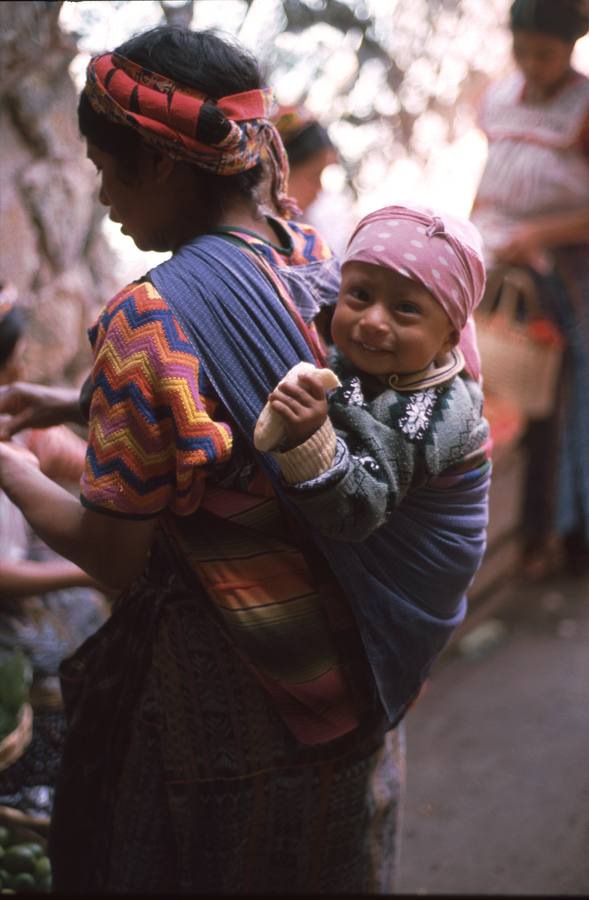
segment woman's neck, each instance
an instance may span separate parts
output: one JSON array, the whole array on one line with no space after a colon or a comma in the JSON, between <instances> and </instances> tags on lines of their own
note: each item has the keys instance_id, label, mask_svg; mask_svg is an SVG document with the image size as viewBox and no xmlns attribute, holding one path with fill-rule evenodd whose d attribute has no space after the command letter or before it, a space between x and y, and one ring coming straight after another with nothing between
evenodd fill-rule
<instances>
[{"instance_id":1,"label":"woman's neck","mask_svg":"<svg viewBox=\"0 0 589 900\"><path fill-rule=\"evenodd\" d=\"M217 191L206 174L187 164L179 164L175 167L166 190L164 207L166 211L167 235L170 249L174 251L201 235L205 234L218 227L242 228L255 232L269 241L276 242L276 234L265 218L266 208L254 197L248 197L236 192Z\"/></svg>"},{"instance_id":2,"label":"woman's neck","mask_svg":"<svg viewBox=\"0 0 589 900\"><path fill-rule=\"evenodd\" d=\"M570 67L567 71L558 81L546 88L542 89L526 82L524 89L524 97L527 102L532 104L541 103L548 100L560 91L569 81L574 74L574 70Z\"/></svg>"},{"instance_id":3,"label":"woman's neck","mask_svg":"<svg viewBox=\"0 0 589 900\"><path fill-rule=\"evenodd\" d=\"M277 243L277 234L267 220L265 211L252 202L245 200L226 205L221 215L214 222L188 224L187 218L179 217L179 223L184 221L185 225L175 229L175 236L171 248L173 252L201 235L219 227L248 230L273 243Z\"/></svg>"},{"instance_id":4,"label":"woman's neck","mask_svg":"<svg viewBox=\"0 0 589 900\"><path fill-rule=\"evenodd\" d=\"M267 220L265 211L253 202L240 199L226 209L215 227L228 227L252 231L271 242L276 242L277 234Z\"/></svg>"}]
</instances>

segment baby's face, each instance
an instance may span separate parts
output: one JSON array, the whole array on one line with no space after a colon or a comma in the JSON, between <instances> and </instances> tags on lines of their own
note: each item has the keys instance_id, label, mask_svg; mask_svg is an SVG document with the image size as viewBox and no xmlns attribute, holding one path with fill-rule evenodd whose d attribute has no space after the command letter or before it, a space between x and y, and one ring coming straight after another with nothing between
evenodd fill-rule
<instances>
[{"instance_id":1,"label":"baby's face","mask_svg":"<svg viewBox=\"0 0 589 900\"><path fill-rule=\"evenodd\" d=\"M459 336L442 307L423 285L388 268L361 262L348 262L343 265L341 287L331 329L334 342L356 368L368 374L384 377L393 374L409 374L425 368L434 360L441 359L458 341Z\"/></svg>"}]
</instances>

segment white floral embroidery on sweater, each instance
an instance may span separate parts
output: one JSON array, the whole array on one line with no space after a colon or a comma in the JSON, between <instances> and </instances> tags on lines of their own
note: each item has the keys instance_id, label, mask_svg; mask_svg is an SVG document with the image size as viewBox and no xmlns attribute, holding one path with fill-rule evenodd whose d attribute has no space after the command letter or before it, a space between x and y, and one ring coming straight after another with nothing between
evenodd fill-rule
<instances>
[{"instance_id":1,"label":"white floral embroidery on sweater","mask_svg":"<svg viewBox=\"0 0 589 900\"><path fill-rule=\"evenodd\" d=\"M412 440L419 440L423 438L429 426L434 407L436 403L438 393L437 389L434 387L416 393L409 396L407 403L405 414L399 419L399 426L403 432Z\"/></svg>"},{"instance_id":2,"label":"white floral embroidery on sweater","mask_svg":"<svg viewBox=\"0 0 589 900\"><path fill-rule=\"evenodd\" d=\"M351 454L352 459L360 465L371 474L378 474L381 468L377 461L371 455L363 455Z\"/></svg>"},{"instance_id":3,"label":"white floral embroidery on sweater","mask_svg":"<svg viewBox=\"0 0 589 900\"><path fill-rule=\"evenodd\" d=\"M346 404L352 406L365 406L365 401L361 385L359 378L355 377L349 378L349 382L345 387L343 391L343 397Z\"/></svg>"}]
</instances>

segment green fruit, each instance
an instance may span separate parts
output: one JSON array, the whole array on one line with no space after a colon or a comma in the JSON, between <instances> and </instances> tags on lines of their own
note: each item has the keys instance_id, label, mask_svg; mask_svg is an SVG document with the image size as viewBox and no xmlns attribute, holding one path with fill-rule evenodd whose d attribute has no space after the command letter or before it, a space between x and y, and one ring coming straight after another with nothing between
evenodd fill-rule
<instances>
[{"instance_id":1,"label":"green fruit","mask_svg":"<svg viewBox=\"0 0 589 900\"><path fill-rule=\"evenodd\" d=\"M32 874L35 872L36 860L28 846L16 844L6 849L2 862L5 869L12 874L23 873L28 873Z\"/></svg>"},{"instance_id":2,"label":"green fruit","mask_svg":"<svg viewBox=\"0 0 589 900\"><path fill-rule=\"evenodd\" d=\"M19 844L19 846L23 847L27 847L35 858L35 860L45 856L45 851L42 845L37 842L33 841L27 841Z\"/></svg>"},{"instance_id":3,"label":"green fruit","mask_svg":"<svg viewBox=\"0 0 589 900\"><path fill-rule=\"evenodd\" d=\"M40 892L47 893L51 892L52 888L52 882L50 877L49 877L37 882L37 890Z\"/></svg>"},{"instance_id":4,"label":"green fruit","mask_svg":"<svg viewBox=\"0 0 589 900\"><path fill-rule=\"evenodd\" d=\"M25 893L37 890L36 889L36 885L35 878L30 873L22 872L13 876L10 883L10 887L14 889L18 893L22 892Z\"/></svg>"},{"instance_id":5,"label":"green fruit","mask_svg":"<svg viewBox=\"0 0 589 900\"><path fill-rule=\"evenodd\" d=\"M5 894L15 894L16 890L6 887L2 887L4 888L0 889L0 893Z\"/></svg>"},{"instance_id":6,"label":"green fruit","mask_svg":"<svg viewBox=\"0 0 589 900\"><path fill-rule=\"evenodd\" d=\"M42 879L51 876L51 865L50 861L47 856L41 856L36 860L35 873L37 879Z\"/></svg>"},{"instance_id":7,"label":"green fruit","mask_svg":"<svg viewBox=\"0 0 589 900\"><path fill-rule=\"evenodd\" d=\"M32 672L31 665L20 650L15 652L0 652L0 706L8 713L17 713L28 699L30 686L32 679Z\"/></svg>"},{"instance_id":8,"label":"green fruit","mask_svg":"<svg viewBox=\"0 0 589 900\"><path fill-rule=\"evenodd\" d=\"M0 887L5 885L8 881L10 877L10 873L8 873L4 868L0 869Z\"/></svg>"},{"instance_id":9,"label":"green fruit","mask_svg":"<svg viewBox=\"0 0 589 900\"><path fill-rule=\"evenodd\" d=\"M12 837L10 829L5 826L0 826L0 844L3 848L9 845Z\"/></svg>"}]
</instances>

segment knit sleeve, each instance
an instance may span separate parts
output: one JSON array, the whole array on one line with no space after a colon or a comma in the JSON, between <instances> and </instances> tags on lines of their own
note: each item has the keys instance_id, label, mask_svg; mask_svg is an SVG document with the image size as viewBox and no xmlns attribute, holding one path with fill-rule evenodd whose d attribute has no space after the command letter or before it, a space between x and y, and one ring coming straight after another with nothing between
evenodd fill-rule
<instances>
[{"instance_id":1,"label":"knit sleeve","mask_svg":"<svg viewBox=\"0 0 589 900\"><path fill-rule=\"evenodd\" d=\"M321 534L342 541L362 541L385 523L410 490L424 485L450 468L464 462L466 466L476 467L480 461L475 451L485 451L489 427L481 415L482 393L474 382L457 377L451 383L403 395L391 390L384 391L372 402L365 402L358 378L349 379L331 395L329 402L330 417L338 438L331 467L314 478L285 486L285 491L307 519Z\"/></svg>"},{"instance_id":2,"label":"knit sleeve","mask_svg":"<svg viewBox=\"0 0 589 900\"><path fill-rule=\"evenodd\" d=\"M424 458L421 440L412 440L399 428L396 415L391 418L385 399L376 406L359 402L347 403L357 387L336 390L330 401L330 415L337 437L334 459L331 467L316 477L306 481L285 486L285 491L307 519L320 533L332 538L347 541L362 541L385 522L413 484L423 479ZM386 391L390 398L395 392Z\"/></svg>"},{"instance_id":3,"label":"knit sleeve","mask_svg":"<svg viewBox=\"0 0 589 900\"><path fill-rule=\"evenodd\" d=\"M88 446L81 484L81 501L88 507L126 517L141 518L155 515L167 508L179 515L190 514L199 504L210 467L229 459L232 447L232 432L229 424L214 419L216 402L202 372L197 354L164 300L148 281L130 286L112 299L90 333L94 353Z\"/></svg>"}]
</instances>

